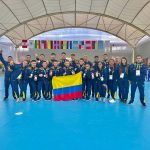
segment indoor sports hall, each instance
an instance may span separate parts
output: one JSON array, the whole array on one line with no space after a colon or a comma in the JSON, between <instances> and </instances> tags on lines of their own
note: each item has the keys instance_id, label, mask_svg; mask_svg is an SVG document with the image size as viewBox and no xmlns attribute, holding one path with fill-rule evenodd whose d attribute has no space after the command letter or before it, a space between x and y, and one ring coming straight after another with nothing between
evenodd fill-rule
<instances>
[{"instance_id":1,"label":"indoor sports hall","mask_svg":"<svg viewBox=\"0 0 150 150\"><path fill-rule=\"evenodd\" d=\"M150 150L150 0L0 0L0 106L0 150L108 150L112 149L119 150Z\"/></svg>"}]
</instances>

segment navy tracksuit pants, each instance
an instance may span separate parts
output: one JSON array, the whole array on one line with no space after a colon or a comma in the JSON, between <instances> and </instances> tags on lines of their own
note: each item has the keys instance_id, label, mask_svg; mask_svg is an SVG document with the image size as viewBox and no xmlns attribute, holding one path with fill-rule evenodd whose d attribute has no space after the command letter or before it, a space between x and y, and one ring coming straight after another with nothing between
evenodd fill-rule
<instances>
[{"instance_id":1,"label":"navy tracksuit pants","mask_svg":"<svg viewBox=\"0 0 150 150\"><path fill-rule=\"evenodd\" d=\"M120 89L120 94L119 98L122 100L127 100L128 99L129 87L129 82L130 81L121 79L118 81Z\"/></svg>"},{"instance_id":2,"label":"navy tracksuit pants","mask_svg":"<svg viewBox=\"0 0 150 150\"><path fill-rule=\"evenodd\" d=\"M113 80L109 80L108 82L108 86L109 96L110 94L112 98L115 99L116 99L117 83L117 82Z\"/></svg>"},{"instance_id":3,"label":"navy tracksuit pants","mask_svg":"<svg viewBox=\"0 0 150 150\"><path fill-rule=\"evenodd\" d=\"M135 93L137 88L139 89L140 97L140 99L141 103L145 103L145 99L144 90L144 82L142 81L134 82L136 81L131 81L131 101L133 102L135 97Z\"/></svg>"},{"instance_id":4,"label":"navy tracksuit pants","mask_svg":"<svg viewBox=\"0 0 150 150\"><path fill-rule=\"evenodd\" d=\"M92 86L92 80L88 79L84 79L86 80L83 80L83 97L87 99L90 99Z\"/></svg>"}]
</instances>

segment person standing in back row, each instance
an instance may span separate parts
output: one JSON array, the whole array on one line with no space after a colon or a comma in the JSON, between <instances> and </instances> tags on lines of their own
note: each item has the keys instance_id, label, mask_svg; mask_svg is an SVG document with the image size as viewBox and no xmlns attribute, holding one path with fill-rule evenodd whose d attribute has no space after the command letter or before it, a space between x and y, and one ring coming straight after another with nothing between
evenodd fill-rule
<instances>
[{"instance_id":1,"label":"person standing in back row","mask_svg":"<svg viewBox=\"0 0 150 150\"><path fill-rule=\"evenodd\" d=\"M130 65L129 68L128 75L129 73L129 79L131 83L131 101L130 99L129 104L132 104L134 102L135 94L137 87L138 87L140 95L140 100L143 106L146 106L146 99L144 93L145 80L147 68L145 64L143 62L142 57L143 56L140 55L136 56L136 61L135 63Z\"/></svg>"}]
</instances>

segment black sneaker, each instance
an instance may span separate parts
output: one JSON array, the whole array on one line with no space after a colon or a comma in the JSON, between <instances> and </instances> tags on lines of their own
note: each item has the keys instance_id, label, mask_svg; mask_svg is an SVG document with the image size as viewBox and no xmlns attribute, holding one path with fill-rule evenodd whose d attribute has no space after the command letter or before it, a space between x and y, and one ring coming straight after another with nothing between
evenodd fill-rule
<instances>
[{"instance_id":1,"label":"black sneaker","mask_svg":"<svg viewBox=\"0 0 150 150\"><path fill-rule=\"evenodd\" d=\"M98 101L98 98L94 99L97 101Z\"/></svg>"},{"instance_id":2,"label":"black sneaker","mask_svg":"<svg viewBox=\"0 0 150 150\"><path fill-rule=\"evenodd\" d=\"M22 98L22 101L26 101L25 97L23 100Z\"/></svg>"},{"instance_id":3,"label":"black sneaker","mask_svg":"<svg viewBox=\"0 0 150 150\"><path fill-rule=\"evenodd\" d=\"M143 102L142 105L145 106L146 106L146 103Z\"/></svg>"},{"instance_id":4,"label":"black sneaker","mask_svg":"<svg viewBox=\"0 0 150 150\"><path fill-rule=\"evenodd\" d=\"M132 104L133 102L131 99L128 104Z\"/></svg>"},{"instance_id":5,"label":"black sneaker","mask_svg":"<svg viewBox=\"0 0 150 150\"><path fill-rule=\"evenodd\" d=\"M86 100L90 100L90 98L88 97L86 97Z\"/></svg>"},{"instance_id":6,"label":"black sneaker","mask_svg":"<svg viewBox=\"0 0 150 150\"><path fill-rule=\"evenodd\" d=\"M45 98L45 100L52 100L52 98Z\"/></svg>"},{"instance_id":7,"label":"black sneaker","mask_svg":"<svg viewBox=\"0 0 150 150\"><path fill-rule=\"evenodd\" d=\"M127 103L127 100L125 99L124 98L123 103Z\"/></svg>"}]
</instances>

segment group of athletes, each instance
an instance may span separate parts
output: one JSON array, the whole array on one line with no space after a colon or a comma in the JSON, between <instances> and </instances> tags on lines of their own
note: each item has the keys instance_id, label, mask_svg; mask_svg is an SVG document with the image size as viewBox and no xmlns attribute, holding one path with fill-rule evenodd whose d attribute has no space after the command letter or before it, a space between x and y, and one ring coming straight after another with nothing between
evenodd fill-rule
<instances>
[{"instance_id":1,"label":"group of athletes","mask_svg":"<svg viewBox=\"0 0 150 150\"><path fill-rule=\"evenodd\" d=\"M56 59L56 54L51 52L49 61L45 60L45 55L40 53L39 57L36 53L33 61L30 55L26 55L24 60L19 64L15 63L12 56L8 56L7 61L3 58L2 50L0 50L0 60L3 64L5 69L5 78L4 82L5 88L5 95L4 100L7 100L9 95L9 87L11 84L12 90L12 94L14 98L17 102L26 100L27 90L28 84L30 88L30 98L35 101L40 100L42 96L46 100L51 100L53 95L52 78L55 76L62 76L73 75L80 72L82 73L82 89L83 95L82 99L91 100L89 99L93 98L97 101L103 102L107 100L111 103L115 103L117 95L117 88L118 90L118 95L121 102L127 103L129 92L129 88L131 84L131 92L130 99L128 104L134 103L135 93L137 88L139 89L140 97L141 105L146 106L146 101L144 93L144 84L147 70L147 66L143 62L142 56L136 56L136 61L132 64L128 64L127 59L128 58L122 57L123 58L117 57L114 59L109 59L107 54L102 55L103 59L101 62L98 55L94 57L94 62L89 61L87 54L78 60L76 58L76 54L71 54L71 60L66 59L66 53L64 52L61 53L61 59L59 60Z\"/></svg>"}]
</instances>

